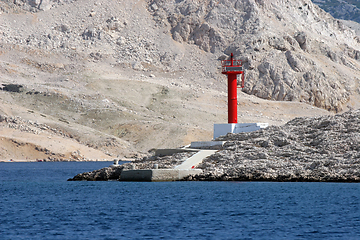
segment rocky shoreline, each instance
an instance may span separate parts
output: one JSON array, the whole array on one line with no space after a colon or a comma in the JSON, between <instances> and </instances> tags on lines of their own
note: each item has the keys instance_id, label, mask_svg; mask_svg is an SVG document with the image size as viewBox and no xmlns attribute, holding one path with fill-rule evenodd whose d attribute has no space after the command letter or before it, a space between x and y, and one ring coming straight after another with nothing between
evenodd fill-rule
<instances>
[{"instance_id":1,"label":"rocky shoreline","mask_svg":"<svg viewBox=\"0 0 360 240\"><path fill-rule=\"evenodd\" d=\"M203 173L199 175L186 177L183 181L277 181L282 182L286 181L327 182L360 182L360 110L353 110L338 115L313 118L296 118L282 126L274 126L254 132L234 134L229 134L215 140L225 142L222 149L205 159L195 168L202 169ZM171 169L189 157L189 153L179 153L164 157L156 156L148 157L118 166L112 166L91 172L82 173L69 180L82 180L95 181L118 180L123 169L151 169L155 164L164 169Z\"/></svg>"}]
</instances>

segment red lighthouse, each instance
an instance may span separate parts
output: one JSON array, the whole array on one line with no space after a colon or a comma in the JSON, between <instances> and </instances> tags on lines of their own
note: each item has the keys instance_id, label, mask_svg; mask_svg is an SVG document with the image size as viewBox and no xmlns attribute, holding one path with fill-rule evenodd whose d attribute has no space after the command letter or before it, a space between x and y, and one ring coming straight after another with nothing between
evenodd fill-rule
<instances>
[{"instance_id":1,"label":"red lighthouse","mask_svg":"<svg viewBox=\"0 0 360 240\"><path fill-rule=\"evenodd\" d=\"M228 77L228 124L214 124L214 135L213 139L217 139L218 137L223 136L229 133L233 133L250 132L258 130L262 128L266 128L268 125L268 123L238 123L237 118L237 75L241 75L241 83L240 87L243 88L244 86L244 73L241 60L233 60L233 55L231 52L231 56L230 60L224 60L220 63L222 63L222 74L226 74Z\"/></svg>"},{"instance_id":2,"label":"red lighthouse","mask_svg":"<svg viewBox=\"0 0 360 240\"><path fill-rule=\"evenodd\" d=\"M244 86L244 74L241 60L234 60L233 57L233 53L231 53L231 57L230 60L223 60L222 63L222 74L226 74L228 77L228 123L237 123L237 75L241 74L241 88L245 87Z\"/></svg>"}]
</instances>

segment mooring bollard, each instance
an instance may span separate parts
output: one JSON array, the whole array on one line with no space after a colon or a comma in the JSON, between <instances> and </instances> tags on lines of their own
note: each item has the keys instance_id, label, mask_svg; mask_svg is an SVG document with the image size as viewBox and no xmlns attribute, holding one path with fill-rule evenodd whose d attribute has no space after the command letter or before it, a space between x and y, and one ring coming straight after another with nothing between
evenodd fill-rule
<instances>
[{"instance_id":1,"label":"mooring bollard","mask_svg":"<svg viewBox=\"0 0 360 240\"><path fill-rule=\"evenodd\" d=\"M158 164L154 164L153 168L156 169L158 169Z\"/></svg>"}]
</instances>

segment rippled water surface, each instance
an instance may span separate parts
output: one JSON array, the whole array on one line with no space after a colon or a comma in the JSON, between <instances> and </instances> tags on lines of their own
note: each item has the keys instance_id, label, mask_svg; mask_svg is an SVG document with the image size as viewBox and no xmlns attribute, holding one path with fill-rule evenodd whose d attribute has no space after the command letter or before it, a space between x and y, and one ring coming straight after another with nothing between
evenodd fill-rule
<instances>
[{"instance_id":1,"label":"rippled water surface","mask_svg":"<svg viewBox=\"0 0 360 240\"><path fill-rule=\"evenodd\" d=\"M279 183L257 182L164 182L160 183L108 182L67 182L66 180L80 172L88 171L108 166L111 162L60 162L56 163L43 162L39 163L0 163L0 239L360 239L360 183Z\"/></svg>"}]
</instances>

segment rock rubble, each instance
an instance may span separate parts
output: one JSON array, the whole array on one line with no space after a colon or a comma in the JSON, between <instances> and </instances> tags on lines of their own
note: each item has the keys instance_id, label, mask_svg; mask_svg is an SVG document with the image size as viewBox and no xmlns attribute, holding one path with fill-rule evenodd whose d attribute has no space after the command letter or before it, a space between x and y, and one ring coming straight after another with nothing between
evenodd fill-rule
<instances>
[{"instance_id":1,"label":"rock rubble","mask_svg":"<svg viewBox=\"0 0 360 240\"><path fill-rule=\"evenodd\" d=\"M1 123L5 124L8 128L20 130L20 131L34 134L38 135L42 132L49 132L55 135L61 136L65 138L72 138L75 137L71 135L60 129L57 129L50 126L46 124L35 122L37 121L26 120L22 119L22 118L17 116L13 117L11 117L4 115L0 115L0 123ZM44 117L46 117L45 114Z\"/></svg>"},{"instance_id":2,"label":"rock rubble","mask_svg":"<svg viewBox=\"0 0 360 240\"><path fill-rule=\"evenodd\" d=\"M222 181L323 181L346 182L360 182L360 110L353 110L338 115L313 118L296 118L282 126L274 126L254 132L234 134L228 134L215 140L226 141L223 148L216 153L203 160L201 164L196 167L203 170L203 174L187 178L183 180ZM80 174L74 177L73 180L97 180L118 179L118 172L122 169L151 169L155 163L164 168L172 168L179 163L179 158L185 159L188 155L176 154L172 156L145 158L135 162L122 165L116 168L107 168L88 173Z\"/></svg>"}]
</instances>

